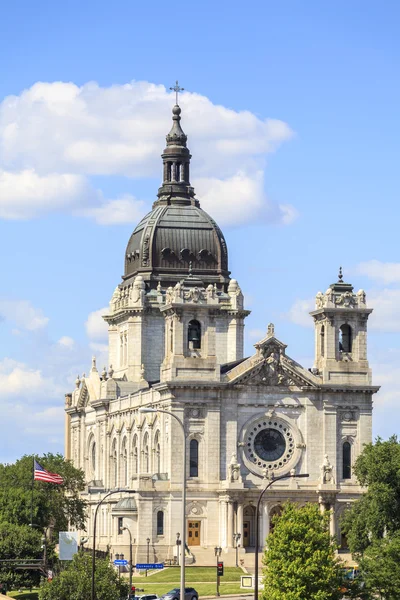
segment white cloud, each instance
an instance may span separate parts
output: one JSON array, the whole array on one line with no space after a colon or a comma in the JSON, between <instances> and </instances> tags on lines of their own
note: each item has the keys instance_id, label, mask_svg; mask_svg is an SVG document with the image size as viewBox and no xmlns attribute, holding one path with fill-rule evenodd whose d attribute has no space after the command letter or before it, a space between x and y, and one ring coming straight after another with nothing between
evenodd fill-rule
<instances>
[{"instance_id":1,"label":"white cloud","mask_svg":"<svg viewBox=\"0 0 400 600\"><path fill-rule=\"evenodd\" d=\"M101 206L90 208L80 212L85 216L93 218L95 222L101 225L109 225L133 223L137 223L144 215L146 211L145 203L129 195L126 195L119 199L107 201Z\"/></svg>"},{"instance_id":2,"label":"white cloud","mask_svg":"<svg viewBox=\"0 0 400 600\"><path fill-rule=\"evenodd\" d=\"M368 306L374 308L374 311L370 317L369 322L369 327L376 330L390 332L400 332L400 289L385 289L372 289L367 295Z\"/></svg>"},{"instance_id":3,"label":"white cloud","mask_svg":"<svg viewBox=\"0 0 400 600\"><path fill-rule=\"evenodd\" d=\"M48 324L49 319L43 315L43 310L33 307L29 301L23 300L0 300L0 315L4 318L14 322L18 327L33 331L43 328Z\"/></svg>"},{"instance_id":4,"label":"white cloud","mask_svg":"<svg viewBox=\"0 0 400 600\"><path fill-rule=\"evenodd\" d=\"M24 219L55 210L67 210L94 218L98 224L113 224L137 221L145 211L142 202L127 195L111 200L104 199L101 191L94 189L87 178L93 175L120 175L139 178L156 177L161 171L160 155L171 120L172 95L163 86L145 82L135 82L103 88L94 82L79 86L64 82L44 83L39 82L17 96L6 97L0 104L0 162L5 170L0 173L0 218ZM278 119L261 119L248 111L235 111L213 103L207 98L198 94L184 93L181 97L184 128L189 135L189 146L193 153L192 178L198 182L200 194L205 191L204 207L212 207L214 215L223 222L235 224L262 215L269 220L288 224L296 217L296 210L289 205L275 206L268 202L263 191L265 156L294 135L288 125ZM243 210L243 202L248 204L247 210Z\"/></svg>"},{"instance_id":5,"label":"white cloud","mask_svg":"<svg viewBox=\"0 0 400 600\"><path fill-rule=\"evenodd\" d=\"M57 210L78 205L81 198L93 195L84 177L72 174L48 174L40 177L32 168L16 172L9 172L0 170L0 218L7 219L27 219L50 210Z\"/></svg>"},{"instance_id":6,"label":"white cloud","mask_svg":"<svg viewBox=\"0 0 400 600\"><path fill-rule=\"evenodd\" d=\"M274 205L267 200L264 190L264 171L258 171L250 175L242 171L239 171L231 177L225 180L214 178L201 178L194 181L197 194L201 200L201 206L215 218L221 225L236 225L255 220L257 218L288 224L294 219L297 213L293 207Z\"/></svg>"},{"instance_id":7,"label":"white cloud","mask_svg":"<svg viewBox=\"0 0 400 600\"><path fill-rule=\"evenodd\" d=\"M297 299L293 304L286 315L286 318L296 324L306 327L313 327L313 320L309 314L309 313L315 309L315 299L311 298L309 299Z\"/></svg>"},{"instance_id":8,"label":"white cloud","mask_svg":"<svg viewBox=\"0 0 400 600\"><path fill-rule=\"evenodd\" d=\"M355 270L358 274L367 276L369 278L384 284L400 283L400 263L391 263L389 262L385 263L377 260L372 260L363 262L358 265Z\"/></svg>"},{"instance_id":9,"label":"white cloud","mask_svg":"<svg viewBox=\"0 0 400 600\"><path fill-rule=\"evenodd\" d=\"M73 339L71 337L67 336L63 336L58 340L57 344L62 347L69 349L73 349L75 345L75 343Z\"/></svg>"},{"instance_id":10,"label":"white cloud","mask_svg":"<svg viewBox=\"0 0 400 600\"><path fill-rule=\"evenodd\" d=\"M6 168L23 169L28 165L42 173L57 172L76 172L88 174L115 174L139 177L158 174L160 149L170 121L173 96L164 86L145 82L135 82L103 88L92 82L79 87L71 83L58 82L50 83L38 82L18 96L7 96L0 105L0 156ZM277 119L260 119L249 111L235 111L213 103L207 98L198 94L186 92L180 96L185 128L197 145L196 158L197 167L211 176L224 170L224 176L238 170L245 160L273 152L282 142L291 138L293 133L287 124Z\"/></svg>"},{"instance_id":11,"label":"white cloud","mask_svg":"<svg viewBox=\"0 0 400 600\"><path fill-rule=\"evenodd\" d=\"M0 363L0 398L8 398L12 396L24 397L30 400L34 394L39 393L43 397L55 396L61 393L60 389L51 378L47 378L43 376L41 370L29 368L24 364L5 357Z\"/></svg>"},{"instance_id":12,"label":"white cloud","mask_svg":"<svg viewBox=\"0 0 400 600\"><path fill-rule=\"evenodd\" d=\"M87 320L85 324L86 331L88 336L91 340L102 341L106 341L108 338L108 326L102 317L102 315L107 314L109 310L108 306L98 310L90 313Z\"/></svg>"}]
</instances>

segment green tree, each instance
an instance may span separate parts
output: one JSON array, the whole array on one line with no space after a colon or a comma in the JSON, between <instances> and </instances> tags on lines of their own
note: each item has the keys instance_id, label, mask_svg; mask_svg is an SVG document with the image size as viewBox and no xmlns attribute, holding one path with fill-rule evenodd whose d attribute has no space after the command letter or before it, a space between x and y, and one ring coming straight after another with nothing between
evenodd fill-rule
<instances>
[{"instance_id":1,"label":"green tree","mask_svg":"<svg viewBox=\"0 0 400 600\"><path fill-rule=\"evenodd\" d=\"M77 553L67 568L63 571L51 581L44 583L39 592L39 600L85 600L91 597L91 580L92 568L91 555L83 553ZM108 560L104 559L96 559L95 583L96 595L97 600L117 600L128 597L129 587L123 580L119 580L117 573Z\"/></svg>"},{"instance_id":2,"label":"green tree","mask_svg":"<svg viewBox=\"0 0 400 600\"><path fill-rule=\"evenodd\" d=\"M40 559L43 555L42 544L41 540L42 536L41 532L26 525L21 526L4 522L0 524L0 559L3 560L22 561L20 560L28 561L32 559ZM38 585L40 579L40 575L39 571L18 570L13 569L13 564L7 563L0 563L0 581L7 584L9 589L24 586L28 587Z\"/></svg>"},{"instance_id":3,"label":"green tree","mask_svg":"<svg viewBox=\"0 0 400 600\"><path fill-rule=\"evenodd\" d=\"M286 503L281 515L273 518L274 530L268 537L268 545L263 558L264 589L262 596L264 600L335 600L343 596L340 590L342 578L340 562L335 556L335 548L329 532L330 513L322 514L317 504L307 504L303 507L297 507L291 503Z\"/></svg>"},{"instance_id":4,"label":"green tree","mask_svg":"<svg viewBox=\"0 0 400 600\"><path fill-rule=\"evenodd\" d=\"M367 589L376 597L377 593L381 599L388 600L398 600L400 596L400 533L398 532L387 538L376 540L367 548L360 560L360 566Z\"/></svg>"},{"instance_id":5,"label":"green tree","mask_svg":"<svg viewBox=\"0 0 400 600\"><path fill-rule=\"evenodd\" d=\"M342 531L346 534L350 549L353 554L361 554L371 545L387 536L389 537L400 530L400 444L396 436L392 436L388 441L382 441L379 437L374 444L368 444L358 458L354 466L354 472L360 484L368 488L359 501L355 502L352 506L344 515L341 522Z\"/></svg>"},{"instance_id":6,"label":"green tree","mask_svg":"<svg viewBox=\"0 0 400 600\"><path fill-rule=\"evenodd\" d=\"M43 530L51 524L56 532L66 530L69 524L83 530L85 523L86 502L80 498L79 492L83 490L85 483L83 471L74 467L71 461L65 460L61 454L46 454L36 459L48 471L60 474L64 480L62 486L35 480L33 487L33 521L36 527ZM0 464L0 522L6 522L20 525L24 524L29 525L31 520L33 457L25 455L13 464Z\"/></svg>"}]
</instances>

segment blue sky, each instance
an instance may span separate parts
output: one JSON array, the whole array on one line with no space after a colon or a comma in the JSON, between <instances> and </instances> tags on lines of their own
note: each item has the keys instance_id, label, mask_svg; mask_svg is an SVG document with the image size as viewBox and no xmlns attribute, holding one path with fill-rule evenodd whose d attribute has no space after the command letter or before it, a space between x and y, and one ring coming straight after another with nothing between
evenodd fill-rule
<instances>
[{"instance_id":1,"label":"blue sky","mask_svg":"<svg viewBox=\"0 0 400 600\"><path fill-rule=\"evenodd\" d=\"M245 292L252 313L247 323L246 352L273 320L278 337L288 344L288 354L308 367L313 359L313 328L307 313L318 290L325 291L343 264L346 279L367 290L367 301L376 310L371 320L369 352L375 383L383 386L375 401L374 433L385 437L399 430L400 262L398 254L399 190L398 167L400 124L398 109L400 104L398 27L400 11L398 2L224 2L172 3L101 2L15 2L3 3L0 32L0 251L3 258L0 291L0 404L2 408L1 461L13 460L25 452L62 451L63 394L71 389L77 373L88 371L93 351L104 361L104 333L96 312L106 306L122 272L125 246L135 224L155 198L161 175L160 155L169 126L172 98L167 91L177 78L187 91L182 95L183 122L193 156L193 176L199 199L224 229L230 251L230 268Z\"/></svg>"}]
</instances>

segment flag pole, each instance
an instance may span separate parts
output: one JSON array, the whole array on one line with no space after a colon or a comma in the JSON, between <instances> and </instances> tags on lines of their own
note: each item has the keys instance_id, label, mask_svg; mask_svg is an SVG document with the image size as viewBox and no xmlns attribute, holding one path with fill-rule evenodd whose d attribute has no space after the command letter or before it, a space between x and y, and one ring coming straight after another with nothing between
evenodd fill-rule
<instances>
[{"instance_id":1,"label":"flag pole","mask_svg":"<svg viewBox=\"0 0 400 600\"><path fill-rule=\"evenodd\" d=\"M31 522L30 526L33 527L33 511L34 493L34 484L35 478L34 480L35 468L35 456L33 456L32 472L32 476L31 495Z\"/></svg>"}]
</instances>

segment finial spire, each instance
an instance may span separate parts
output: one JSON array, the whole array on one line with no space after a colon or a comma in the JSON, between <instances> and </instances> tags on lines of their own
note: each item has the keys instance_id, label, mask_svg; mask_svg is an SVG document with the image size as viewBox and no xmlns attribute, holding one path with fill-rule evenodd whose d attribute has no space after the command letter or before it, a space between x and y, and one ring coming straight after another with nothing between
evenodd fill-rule
<instances>
[{"instance_id":1,"label":"finial spire","mask_svg":"<svg viewBox=\"0 0 400 600\"><path fill-rule=\"evenodd\" d=\"M175 91L176 97L176 105L178 105L178 95L180 91L184 91L184 88L179 86L178 80L176 80L176 83L174 87L170 87L171 92L172 91Z\"/></svg>"},{"instance_id":2,"label":"finial spire","mask_svg":"<svg viewBox=\"0 0 400 600\"><path fill-rule=\"evenodd\" d=\"M338 277L338 281L341 283L343 283L343 277L342 266L340 266L339 271Z\"/></svg>"}]
</instances>

